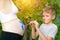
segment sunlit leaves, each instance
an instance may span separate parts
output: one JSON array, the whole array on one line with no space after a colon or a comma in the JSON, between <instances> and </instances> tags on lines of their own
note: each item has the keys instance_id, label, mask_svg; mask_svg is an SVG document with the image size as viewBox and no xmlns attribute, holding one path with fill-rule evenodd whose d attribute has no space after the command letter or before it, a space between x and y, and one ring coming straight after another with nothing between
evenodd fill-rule
<instances>
[{"instance_id":1,"label":"sunlit leaves","mask_svg":"<svg viewBox=\"0 0 60 40\"><path fill-rule=\"evenodd\" d=\"M20 11L18 15L18 17L22 20L23 20L31 18L31 20L38 20L42 21L41 16L42 10L45 6L52 5L53 5L56 10L56 11L59 17L60 15L60 0L13 0L17 7L18 7ZM39 19L36 19L37 18ZM30 20L28 20L28 21L29 21Z\"/></svg>"},{"instance_id":2,"label":"sunlit leaves","mask_svg":"<svg viewBox=\"0 0 60 40\"><path fill-rule=\"evenodd\" d=\"M14 2L19 9L21 14L22 12L23 14L21 15L25 17L23 18L27 18L31 17L33 19L37 19L35 18L38 17L39 18L41 13L43 12L41 12L43 8L45 5L49 5L48 0L14 0ZM33 16L37 16L35 17Z\"/></svg>"}]
</instances>

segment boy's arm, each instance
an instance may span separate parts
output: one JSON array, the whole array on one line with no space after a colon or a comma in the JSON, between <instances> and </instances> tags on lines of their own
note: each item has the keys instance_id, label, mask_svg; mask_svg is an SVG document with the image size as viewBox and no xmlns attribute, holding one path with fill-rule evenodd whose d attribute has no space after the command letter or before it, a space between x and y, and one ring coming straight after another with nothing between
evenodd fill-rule
<instances>
[{"instance_id":1,"label":"boy's arm","mask_svg":"<svg viewBox=\"0 0 60 40\"><path fill-rule=\"evenodd\" d=\"M53 38L51 37L47 37L39 30L40 29L36 27L36 29L40 38L43 40L53 40Z\"/></svg>"},{"instance_id":2,"label":"boy's arm","mask_svg":"<svg viewBox=\"0 0 60 40\"><path fill-rule=\"evenodd\" d=\"M33 40L34 39L38 36L37 30L36 32L35 29L34 21L32 21L31 20L30 25L32 29L32 30L31 34Z\"/></svg>"},{"instance_id":3,"label":"boy's arm","mask_svg":"<svg viewBox=\"0 0 60 40\"><path fill-rule=\"evenodd\" d=\"M39 26L38 22L36 21L34 21L35 25L35 28L38 34L41 39L42 40L53 40L53 37L48 36L47 38L40 30L38 26ZM55 31L55 30L54 29L54 31Z\"/></svg>"},{"instance_id":4,"label":"boy's arm","mask_svg":"<svg viewBox=\"0 0 60 40\"><path fill-rule=\"evenodd\" d=\"M37 31L36 33L34 28L32 28L32 39L34 39L38 36L38 32Z\"/></svg>"}]
</instances>

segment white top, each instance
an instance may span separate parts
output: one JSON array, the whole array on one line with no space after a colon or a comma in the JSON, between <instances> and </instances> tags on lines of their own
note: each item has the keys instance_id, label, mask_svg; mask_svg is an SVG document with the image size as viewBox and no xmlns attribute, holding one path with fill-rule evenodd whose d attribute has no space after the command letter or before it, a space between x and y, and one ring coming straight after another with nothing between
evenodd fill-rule
<instances>
[{"instance_id":1,"label":"white top","mask_svg":"<svg viewBox=\"0 0 60 40\"><path fill-rule=\"evenodd\" d=\"M17 18L16 13L18 12L18 8L16 7L12 1L11 0L12 6L11 4L12 8L12 11L10 13L6 14L4 14L4 13L0 11L0 19L1 23L7 22L15 18Z\"/></svg>"},{"instance_id":2,"label":"white top","mask_svg":"<svg viewBox=\"0 0 60 40\"><path fill-rule=\"evenodd\" d=\"M54 39L56 35L58 29L56 25L54 24L47 24L49 25L45 24L42 24L40 27L41 32L47 37L52 37ZM40 40L41 40L40 36L39 39Z\"/></svg>"}]
</instances>

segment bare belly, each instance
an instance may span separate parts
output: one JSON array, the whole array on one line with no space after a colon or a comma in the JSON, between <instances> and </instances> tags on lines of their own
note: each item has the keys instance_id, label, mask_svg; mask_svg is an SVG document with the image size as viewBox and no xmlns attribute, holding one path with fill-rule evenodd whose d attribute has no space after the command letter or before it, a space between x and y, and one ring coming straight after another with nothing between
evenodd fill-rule
<instances>
[{"instance_id":1,"label":"bare belly","mask_svg":"<svg viewBox=\"0 0 60 40\"><path fill-rule=\"evenodd\" d=\"M8 32L16 33L22 35L23 35L24 31L23 32L21 26L19 22L21 20L17 19L14 19L10 21L5 23L2 23L2 30Z\"/></svg>"}]
</instances>

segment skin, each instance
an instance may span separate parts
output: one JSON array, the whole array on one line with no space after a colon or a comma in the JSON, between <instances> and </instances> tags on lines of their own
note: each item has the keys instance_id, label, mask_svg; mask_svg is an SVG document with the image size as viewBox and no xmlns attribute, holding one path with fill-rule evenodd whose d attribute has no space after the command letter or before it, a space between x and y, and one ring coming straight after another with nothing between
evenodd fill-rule
<instances>
[{"instance_id":1,"label":"skin","mask_svg":"<svg viewBox=\"0 0 60 40\"><path fill-rule=\"evenodd\" d=\"M39 27L39 25L37 21L31 21L30 24L32 28L32 39L35 39L39 34L39 37L43 40L53 40L53 38L48 36L47 38L43 33L42 33L38 27ZM44 22L44 23L48 25L48 24L52 24L53 23L52 20L55 19L55 15L49 14L51 13L43 12L42 16L43 14L42 18ZM36 33L35 31L36 28Z\"/></svg>"},{"instance_id":2,"label":"skin","mask_svg":"<svg viewBox=\"0 0 60 40\"><path fill-rule=\"evenodd\" d=\"M52 20L55 19L55 15L51 14L52 13L43 12L43 13L42 17L45 24L49 24L52 23Z\"/></svg>"}]
</instances>

